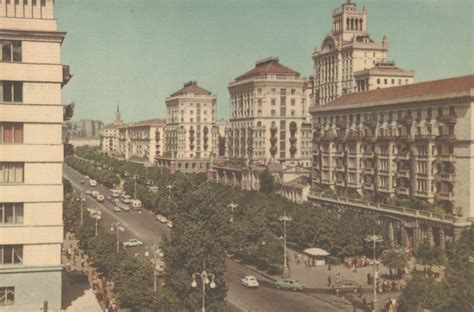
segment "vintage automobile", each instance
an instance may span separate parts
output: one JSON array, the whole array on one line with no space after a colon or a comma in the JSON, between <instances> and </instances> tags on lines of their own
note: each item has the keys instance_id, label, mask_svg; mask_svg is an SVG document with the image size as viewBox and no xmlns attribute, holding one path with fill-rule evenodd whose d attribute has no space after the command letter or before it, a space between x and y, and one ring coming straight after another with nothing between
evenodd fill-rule
<instances>
[{"instance_id":1,"label":"vintage automobile","mask_svg":"<svg viewBox=\"0 0 474 312\"><path fill-rule=\"evenodd\" d=\"M126 241L122 243L122 244L124 248L131 247L136 247L144 245L142 244L144 243L137 239L130 239Z\"/></svg>"},{"instance_id":2,"label":"vintage automobile","mask_svg":"<svg viewBox=\"0 0 474 312\"><path fill-rule=\"evenodd\" d=\"M286 279L284 280L276 281L274 284L277 289L283 289L296 290L303 290L304 288L304 287L299 281L291 279Z\"/></svg>"},{"instance_id":3,"label":"vintage automobile","mask_svg":"<svg viewBox=\"0 0 474 312\"><path fill-rule=\"evenodd\" d=\"M343 280L338 283L332 286L333 290L336 294L347 292L351 292L360 293L362 292L362 285L354 281L347 280Z\"/></svg>"},{"instance_id":4,"label":"vintage automobile","mask_svg":"<svg viewBox=\"0 0 474 312\"><path fill-rule=\"evenodd\" d=\"M259 284L258 280L253 276L249 275L242 278L241 279L241 284L246 287L251 288L255 288L259 286Z\"/></svg>"}]
</instances>

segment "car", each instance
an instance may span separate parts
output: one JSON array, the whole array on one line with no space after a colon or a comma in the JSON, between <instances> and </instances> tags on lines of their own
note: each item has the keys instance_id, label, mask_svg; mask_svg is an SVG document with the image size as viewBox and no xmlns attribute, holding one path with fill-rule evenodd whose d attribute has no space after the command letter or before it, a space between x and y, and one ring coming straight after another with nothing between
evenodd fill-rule
<instances>
[{"instance_id":1,"label":"car","mask_svg":"<svg viewBox=\"0 0 474 312\"><path fill-rule=\"evenodd\" d=\"M120 208L125 211L130 211L130 209L128 205L122 204L121 203Z\"/></svg>"},{"instance_id":2,"label":"car","mask_svg":"<svg viewBox=\"0 0 474 312\"><path fill-rule=\"evenodd\" d=\"M87 175L85 175L84 178L88 180L89 180L89 176Z\"/></svg>"},{"instance_id":3,"label":"car","mask_svg":"<svg viewBox=\"0 0 474 312\"><path fill-rule=\"evenodd\" d=\"M102 194L98 194L96 198L97 201L100 202L104 202L104 196Z\"/></svg>"},{"instance_id":4,"label":"car","mask_svg":"<svg viewBox=\"0 0 474 312\"><path fill-rule=\"evenodd\" d=\"M88 190L85 192L85 194L93 196L92 195L92 191Z\"/></svg>"},{"instance_id":5,"label":"car","mask_svg":"<svg viewBox=\"0 0 474 312\"><path fill-rule=\"evenodd\" d=\"M169 228L173 228L173 222L172 221L168 221L166 224Z\"/></svg>"},{"instance_id":6,"label":"car","mask_svg":"<svg viewBox=\"0 0 474 312\"><path fill-rule=\"evenodd\" d=\"M160 221L162 223L167 223L168 221L168 220L165 216L159 215L157 217L158 221Z\"/></svg>"},{"instance_id":7,"label":"car","mask_svg":"<svg viewBox=\"0 0 474 312\"><path fill-rule=\"evenodd\" d=\"M242 278L241 279L241 284L246 287L253 288L255 288L259 286L259 282L258 281L254 276L249 275Z\"/></svg>"},{"instance_id":8,"label":"car","mask_svg":"<svg viewBox=\"0 0 474 312\"><path fill-rule=\"evenodd\" d=\"M354 281L347 280L343 280L338 283L332 286L333 290L336 294L338 294L346 292L350 292L361 293L362 291L362 285Z\"/></svg>"},{"instance_id":9,"label":"car","mask_svg":"<svg viewBox=\"0 0 474 312\"><path fill-rule=\"evenodd\" d=\"M304 287L299 281L292 279L283 279L285 280L276 281L274 284L277 289L281 289L298 290L302 290L305 288Z\"/></svg>"},{"instance_id":10,"label":"car","mask_svg":"<svg viewBox=\"0 0 474 312\"><path fill-rule=\"evenodd\" d=\"M113 209L113 211L117 212L121 212L121 208L118 206L114 206Z\"/></svg>"},{"instance_id":11,"label":"car","mask_svg":"<svg viewBox=\"0 0 474 312\"><path fill-rule=\"evenodd\" d=\"M135 247L142 246L143 244L143 242L142 242L137 239L130 239L126 241L122 243L122 244L124 248L131 247Z\"/></svg>"}]
</instances>

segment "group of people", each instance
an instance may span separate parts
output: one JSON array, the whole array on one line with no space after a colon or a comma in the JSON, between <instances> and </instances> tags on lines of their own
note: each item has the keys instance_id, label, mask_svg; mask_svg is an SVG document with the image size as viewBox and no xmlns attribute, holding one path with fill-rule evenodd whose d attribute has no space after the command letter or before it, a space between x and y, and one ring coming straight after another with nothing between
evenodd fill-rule
<instances>
[{"instance_id":1,"label":"group of people","mask_svg":"<svg viewBox=\"0 0 474 312\"><path fill-rule=\"evenodd\" d=\"M396 299L397 298L388 298L385 300L384 307L384 312L398 312L398 303Z\"/></svg>"},{"instance_id":2,"label":"group of people","mask_svg":"<svg viewBox=\"0 0 474 312\"><path fill-rule=\"evenodd\" d=\"M316 267L316 260L311 257L307 256L308 255L303 255L299 253L295 252L294 257L295 261L297 265L302 264L307 268Z\"/></svg>"},{"instance_id":3,"label":"group of people","mask_svg":"<svg viewBox=\"0 0 474 312\"><path fill-rule=\"evenodd\" d=\"M345 258L343 263L345 267L354 270L352 271L356 271L356 268L363 267L369 265L369 261L367 257L365 256L359 256L355 257L347 257Z\"/></svg>"}]
</instances>

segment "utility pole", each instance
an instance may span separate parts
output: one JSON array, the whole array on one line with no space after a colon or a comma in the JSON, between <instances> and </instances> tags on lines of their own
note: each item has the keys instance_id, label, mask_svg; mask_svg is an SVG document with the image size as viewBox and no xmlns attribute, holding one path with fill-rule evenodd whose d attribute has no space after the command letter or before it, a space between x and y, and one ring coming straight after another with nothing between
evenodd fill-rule
<instances>
[{"instance_id":1,"label":"utility pole","mask_svg":"<svg viewBox=\"0 0 474 312\"><path fill-rule=\"evenodd\" d=\"M232 201L228 206L230 209L231 207L231 217L229 221L231 223L232 223L234 219L233 220L234 214L234 208L237 208L238 206L238 204L237 204Z\"/></svg>"},{"instance_id":2,"label":"utility pole","mask_svg":"<svg viewBox=\"0 0 474 312\"><path fill-rule=\"evenodd\" d=\"M378 243L383 242L383 238L379 235L375 235L375 230L374 228L373 235L370 235L365 238L365 241L374 243L373 244L373 272L374 276L373 285L373 305L374 311L376 311L377 295L377 286L378 272L376 268L376 243Z\"/></svg>"},{"instance_id":3,"label":"utility pole","mask_svg":"<svg viewBox=\"0 0 474 312\"><path fill-rule=\"evenodd\" d=\"M287 251L286 232L286 223L293 220L292 219L291 216L287 216L285 211L283 216L279 217L279 221L283 221L284 233L283 237L284 243L284 252L283 271L283 277L287 278L289 275L288 265L287 260Z\"/></svg>"}]
</instances>

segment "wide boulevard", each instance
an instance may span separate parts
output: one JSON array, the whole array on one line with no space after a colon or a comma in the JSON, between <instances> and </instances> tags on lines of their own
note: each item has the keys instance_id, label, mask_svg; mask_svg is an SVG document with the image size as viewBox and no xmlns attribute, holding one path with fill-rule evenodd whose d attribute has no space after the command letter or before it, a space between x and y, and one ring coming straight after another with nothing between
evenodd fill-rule
<instances>
[{"instance_id":1,"label":"wide boulevard","mask_svg":"<svg viewBox=\"0 0 474 312\"><path fill-rule=\"evenodd\" d=\"M352 306L344 305L329 302L329 295L326 299L323 294L313 294L310 289L303 292L282 291L274 288L270 280L229 258L225 277L228 287L227 298L232 309L238 311L267 311L271 312L286 311L352 311ZM129 251L137 257L145 257L146 248L158 243L163 235L167 235L170 230L166 225L158 222L152 214L145 210L141 211L113 212L113 204L107 201L99 203L92 197L85 194L87 190L96 190L105 195L109 195L108 189L101 185L90 187L82 174L64 164L63 174L72 184L75 190L85 196L84 213L88 213L86 207L97 207L101 212L101 225L110 230L112 223L120 222L124 231L119 233L119 240L123 241L133 238L140 239L146 247L130 248ZM246 275L255 275L262 285L256 289L248 289L240 285L240 278ZM85 184L80 184L83 179Z\"/></svg>"}]
</instances>

